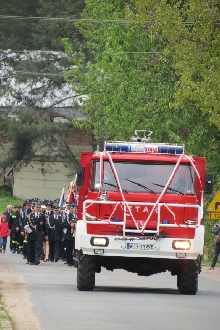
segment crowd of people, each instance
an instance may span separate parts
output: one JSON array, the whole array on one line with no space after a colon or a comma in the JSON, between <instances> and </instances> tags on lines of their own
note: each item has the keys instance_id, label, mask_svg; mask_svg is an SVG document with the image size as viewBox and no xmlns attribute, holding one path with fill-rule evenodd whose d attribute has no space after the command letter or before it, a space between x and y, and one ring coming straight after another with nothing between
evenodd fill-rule
<instances>
[{"instance_id":1,"label":"crowd of people","mask_svg":"<svg viewBox=\"0 0 220 330\"><path fill-rule=\"evenodd\" d=\"M9 246L12 253L22 254L28 265L39 265L41 261L44 262L57 262L62 259L67 266L74 266L75 239L76 207L74 203L70 202L66 202L63 207L59 207L59 199L53 200L45 200L41 201L37 198L25 200L23 205L8 205L6 211L1 215L0 230L0 253L6 253L7 240L10 236L10 241Z\"/></svg>"}]
</instances>

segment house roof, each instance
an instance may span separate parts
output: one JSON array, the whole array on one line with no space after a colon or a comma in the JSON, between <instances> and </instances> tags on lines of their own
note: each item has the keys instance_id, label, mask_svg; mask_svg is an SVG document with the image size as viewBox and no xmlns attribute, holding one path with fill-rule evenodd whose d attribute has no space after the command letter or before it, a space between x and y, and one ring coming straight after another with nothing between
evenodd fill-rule
<instances>
[{"instance_id":1,"label":"house roof","mask_svg":"<svg viewBox=\"0 0 220 330\"><path fill-rule=\"evenodd\" d=\"M60 116L57 117L70 118L74 116L75 116L77 120L81 122L87 119L86 114L82 111L78 109L76 109L72 107L55 107L54 109L53 107L53 112L54 112Z\"/></svg>"},{"instance_id":2,"label":"house roof","mask_svg":"<svg viewBox=\"0 0 220 330\"><path fill-rule=\"evenodd\" d=\"M54 115L54 121L57 122L63 122L68 120L69 121L72 117L76 117L76 118L79 122L83 122L87 117L84 111L76 108L70 107L54 107L50 109L53 111ZM18 109L19 109L25 108L23 106L19 107L11 107L3 106L1 107L0 107L3 111L7 112L7 115L12 118L16 118L18 117L16 113L15 115L15 110L17 113ZM48 110L48 108L45 108L45 114Z\"/></svg>"}]
</instances>

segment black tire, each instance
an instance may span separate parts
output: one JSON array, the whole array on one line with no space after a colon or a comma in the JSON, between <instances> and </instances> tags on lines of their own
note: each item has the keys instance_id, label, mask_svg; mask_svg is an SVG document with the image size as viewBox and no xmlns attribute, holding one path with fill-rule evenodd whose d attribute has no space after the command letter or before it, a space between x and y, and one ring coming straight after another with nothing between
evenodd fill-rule
<instances>
[{"instance_id":1,"label":"black tire","mask_svg":"<svg viewBox=\"0 0 220 330\"><path fill-rule=\"evenodd\" d=\"M181 294L195 295L197 293L198 289L198 274L199 272L197 267L195 263L194 262L184 266L184 268L182 268L180 272L177 276L177 285L178 289Z\"/></svg>"},{"instance_id":2,"label":"black tire","mask_svg":"<svg viewBox=\"0 0 220 330\"><path fill-rule=\"evenodd\" d=\"M95 256L85 255L79 261L79 264L77 270L77 289L80 291L91 291L94 289L95 285Z\"/></svg>"}]
</instances>

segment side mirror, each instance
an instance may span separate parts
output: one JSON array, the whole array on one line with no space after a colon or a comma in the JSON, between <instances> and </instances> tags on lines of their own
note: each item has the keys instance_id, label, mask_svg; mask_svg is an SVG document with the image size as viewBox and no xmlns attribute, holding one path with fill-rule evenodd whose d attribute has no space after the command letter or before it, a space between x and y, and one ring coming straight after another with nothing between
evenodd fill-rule
<instances>
[{"instance_id":1,"label":"side mirror","mask_svg":"<svg viewBox=\"0 0 220 330\"><path fill-rule=\"evenodd\" d=\"M213 192L213 174L205 174L205 180L204 193L207 194L212 194Z\"/></svg>"},{"instance_id":2,"label":"side mirror","mask_svg":"<svg viewBox=\"0 0 220 330\"><path fill-rule=\"evenodd\" d=\"M77 171L76 186L79 187L83 186L84 176L85 167L81 166L79 166Z\"/></svg>"}]
</instances>

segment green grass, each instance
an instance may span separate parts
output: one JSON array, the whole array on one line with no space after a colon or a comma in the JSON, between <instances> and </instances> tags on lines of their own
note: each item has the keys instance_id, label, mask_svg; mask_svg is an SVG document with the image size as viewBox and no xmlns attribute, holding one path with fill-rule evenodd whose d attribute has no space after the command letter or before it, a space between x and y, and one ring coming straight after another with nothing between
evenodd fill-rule
<instances>
[{"instance_id":1,"label":"green grass","mask_svg":"<svg viewBox=\"0 0 220 330\"><path fill-rule=\"evenodd\" d=\"M0 329L2 329L2 320L3 322L7 321L9 322L13 330L14 328L12 322L12 320L10 316L8 314L6 310L3 302L1 292L0 294L0 313L1 311L0 316Z\"/></svg>"},{"instance_id":2,"label":"green grass","mask_svg":"<svg viewBox=\"0 0 220 330\"><path fill-rule=\"evenodd\" d=\"M207 260L202 260L202 265L207 266L211 267L210 266L212 261L212 258L211 258ZM217 261L216 265L214 266L216 267L220 267L220 261Z\"/></svg>"},{"instance_id":3,"label":"green grass","mask_svg":"<svg viewBox=\"0 0 220 330\"><path fill-rule=\"evenodd\" d=\"M11 205L14 206L16 204L20 204L22 207L24 200L18 199L12 197L6 196L1 196L0 194L0 215L7 210L7 205Z\"/></svg>"}]
</instances>

